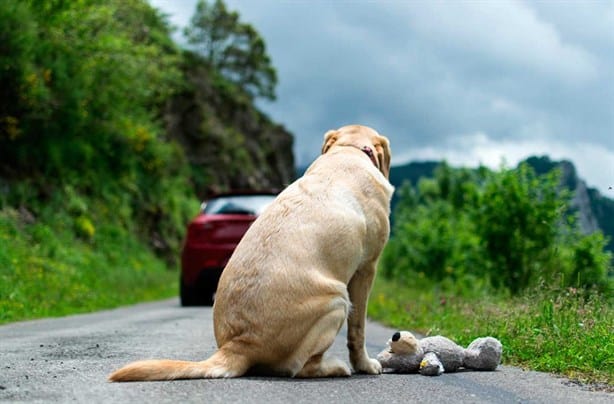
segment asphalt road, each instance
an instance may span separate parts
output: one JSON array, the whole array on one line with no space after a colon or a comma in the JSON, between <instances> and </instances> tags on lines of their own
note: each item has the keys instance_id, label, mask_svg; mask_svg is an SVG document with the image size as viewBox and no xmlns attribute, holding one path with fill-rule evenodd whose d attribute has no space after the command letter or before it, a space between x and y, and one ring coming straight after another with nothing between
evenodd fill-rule
<instances>
[{"instance_id":1,"label":"asphalt road","mask_svg":"<svg viewBox=\"0 0 614 404\"><path fill-rule=\"evenodd\" d=\"M0 402L147 403L293 403L409 403L614 403L614 393L593 392L548 374L501 365L496 372L461 372L434 377L385 374L378 376L355 375L349 378L311 380L253 377L225 380L194 380L161 382L110 383L106 381L107 374L128 361L151 358L167 358L191 360L203 360L215 350L212 326L212 312L210 308L180 308L177 298L91 314L16 323L0 327ZM380 352L394 331L371 322L367 328L368 349L373 356ZM343 331L330 352L348 360Z\"/></svg>"}]
</instances>

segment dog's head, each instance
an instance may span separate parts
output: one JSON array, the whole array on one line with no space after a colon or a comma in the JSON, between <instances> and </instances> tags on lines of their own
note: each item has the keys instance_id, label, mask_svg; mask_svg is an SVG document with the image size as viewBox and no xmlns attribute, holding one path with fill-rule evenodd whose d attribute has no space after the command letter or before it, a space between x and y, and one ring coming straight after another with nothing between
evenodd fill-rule
<instances>
[{"instance_id":1,"label":"dog's head","mask_svg":"<svg viewBox=\"0 0 614 404\"><path fill-rule=\"evenodd\" d=\"M322 149L322 154L326 154L333 146L351 146L360 149L371 158L373 162L388 180L389 176L391 153L388 139L369 127L358 125L349 125L336 130L330 130L325 134Z\"/></svg>"}]
</instances>

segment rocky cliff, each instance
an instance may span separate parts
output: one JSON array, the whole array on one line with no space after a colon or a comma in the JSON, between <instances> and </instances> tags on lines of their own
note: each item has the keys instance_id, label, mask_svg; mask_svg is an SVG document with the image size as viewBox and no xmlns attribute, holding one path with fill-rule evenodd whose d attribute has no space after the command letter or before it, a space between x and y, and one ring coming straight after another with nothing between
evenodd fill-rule
<instances>
[{"instance_id":1,"label":"rocky cliff","mask_svg":"<svg viewBox=\"0 0 614 404\"><path fill-rule=\"evenodd\" d=\"M205 197L207 194L230 189L281 189L294 179L293 137L284 127L271 121L269 117L257 109L247 95L227 85L227 81L220 79L215 72L209 69L193 56L187 55L183 68L185 76L188 82L187 89L170 100L166 108L165 119L168 134L182 145L192 166L193 178L196 190L200 197Z\"/></svg>"}]
</instances>

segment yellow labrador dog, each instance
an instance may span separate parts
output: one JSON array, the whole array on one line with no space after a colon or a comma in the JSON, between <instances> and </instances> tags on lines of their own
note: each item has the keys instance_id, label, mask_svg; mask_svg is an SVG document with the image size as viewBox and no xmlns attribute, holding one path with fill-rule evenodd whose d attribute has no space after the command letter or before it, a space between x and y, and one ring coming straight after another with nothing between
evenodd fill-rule
<instances>
[{"instance_id":1,"label":"yellow labrador dog","mask_svg":"<svg viewBox=\"0 0 614 404\"><path fill-rule=\"evenodd\" d=\"M172 360L148 360L131 363L111 374L110 381L158 380L238 377L248 372L306 378L315 377L348 376L352 373L344 361L323 356L347 319L347 343L351 365L355 372L379 375L381 367L377 360L369 358L366 350L364 333L366 304L375 274L378 258L389 236L389 209L393 188L389 183L390 151L388 139L366 126L351 125L326 133L321 156L311 165L303 176L284 190L253 224L240 242L222 274L214 304L214 332L219 349L207 360L196 362Z\"/></svg>"}]
</instances>

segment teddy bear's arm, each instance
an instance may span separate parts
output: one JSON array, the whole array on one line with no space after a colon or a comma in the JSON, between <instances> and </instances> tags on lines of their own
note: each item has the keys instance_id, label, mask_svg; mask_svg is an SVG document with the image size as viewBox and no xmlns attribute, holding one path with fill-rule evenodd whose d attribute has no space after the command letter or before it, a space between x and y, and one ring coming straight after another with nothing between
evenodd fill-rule
<instances>
[{"instance_id":1,"label":"teddy bear's arm","mask_svg":"<svg viewBox=\"0 0 614 404\"><path fill-rule=\"evenodd\" d=\"M434 352L427 352L424 356L420 364L420 368L419 372L423 375L432 376L438 376L444 373L444 367L440 360Z\"/></svg>"}]
</instances>

